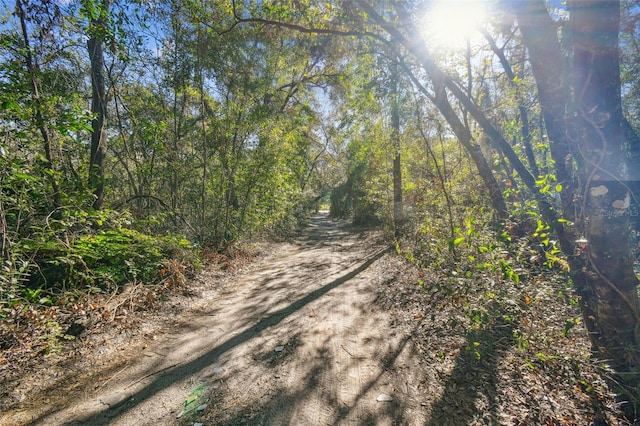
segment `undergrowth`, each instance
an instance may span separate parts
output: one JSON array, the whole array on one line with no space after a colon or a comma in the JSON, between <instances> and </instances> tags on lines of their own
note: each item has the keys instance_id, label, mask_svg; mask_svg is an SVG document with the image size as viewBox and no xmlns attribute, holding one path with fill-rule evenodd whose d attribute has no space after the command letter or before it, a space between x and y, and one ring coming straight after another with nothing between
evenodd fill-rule
<instances>
[{"instance_id":1,"label":"undergrowth","mask_svg":"<svg viewBox=\"0 0 640 426\"><path fill-rule=\"evenodd\" d=\"M185 287L185 279L202 267L203 261L199 250L183 237L176 235L153 235L136 228L136 224L128 214L111 211L63 211L45 218L40 226L21 230L11 235L11 244L3 262L0 278L0 350L27 353L50 353L60 350L65 340L73 340L90 322L114 320L124 308L135 309L147 308L158 302L166 292Z\"/></svg>"},{"instance_id":2,"label":"undergrowth","mask_svg":"<svg viewBox=\"0 0 640 426\"><path fill-rule=\"evenodd\" d=\"M603 378L607 374L605 366L591 360L586 330L583 326L578 297L573 289L566 262L559 253L548 226L535 217L512 217L505 226L495 227L488 216L479 209L461 214L452 235L448 223L433 216L414 218L413 231L396 242L396 249L417 271L416 284L434 305L447 312L444 328L448 334L464 336L464 343L460 350L466 352L465 358L470 362L485 363L487 359L506 358L515 372L528 372L527 377L537 377L532 389L555 391L559 384L544 381L546 377L557 377L593 410L596 425L611 407L605 407L605 401L612 401L611 391ZM530 414L513 420L515 424L577 424L571 418L534 417ZM439 314L432 315L434 322Z\"/></svg>"},{"instance_id":3,"label":"undergrowth","mask_svg":"<svg viewBox=\"0 0 640 426\"><path fill-rule=\"evenodd\" d=\"M580 323L577 297L572 289L565 261L559 254L554 242L540 230L549 228L534 221L535 234L523 235L512 228L492 226L491 217L480 211L468 211L449 238L437 237L447 234L446 224L433 218L423 218L416 224L414 233L397 242L396 250L421 271L416 283L426 292L436 294L461 308L467 317L469 335L480 332L497 321L506 324L514 324L513 333L517 345L524 348L534 336L529 336L526 331L527 322L535 320L535 305L551 298L556 298L569 305L575 316L563 322L562 335L566 337L572 328ZM479 345L471 341L469 347L473 348ZM437 279L427 279L435 274Z\"/></svg>"}]
</instances>

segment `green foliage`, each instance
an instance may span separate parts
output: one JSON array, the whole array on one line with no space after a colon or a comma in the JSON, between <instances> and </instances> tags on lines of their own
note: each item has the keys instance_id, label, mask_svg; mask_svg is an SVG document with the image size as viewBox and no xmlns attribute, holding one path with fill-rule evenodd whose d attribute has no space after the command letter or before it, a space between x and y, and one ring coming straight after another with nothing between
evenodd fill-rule
<instances>
[{"instance_id":1,"label":"green foliage","mask_svg":"<svg viewBox=\"0 0 640 426\"><path fill-rule=\"evenodd\" d=\"M332 171L336 163L328 151L331 129L321 127L316 96L310 85L324 85L330 77L324 68L332 65L309 57L309 50L327 49L333 42L310 38L294 42L291 36L245 26L221 35L199 24L208 21L224 27L231 23L227 4L174 4L153 11L142 5L122 5L89 0L64 7L47 8L49 1L35 3L26 10L27 40L23 36L17 14L6 20L0 34L0 90L4 94L0 102L0 214L3 244L0 301L1 306L50 306L67 292L106 292L131 282L149 284L166 281L167 265L193 270L201 266L198 251L182 235L202 246L224 248L242 239L290 235L338 175ZM91 116L85 103L91 92L86 53L86 35L103 40L106 59L117 78L105 82L110 93L104 205L118 210L92 211L92 193L87 189ZM164 44L158 50L135 40L151 28L145 23L151 16ZM28 70L26 43L30 43L33 67Z\"/></svg>"},{"instance_id":2,"label":"green foliage","mask_svg":"<svg viewBox=\"0 0 640 426\"><path fill-rule=\"evenodd\" d=\"M178 2L145 11L143 4L125 6L94 0L85 0L67 7L54 6L49 0L28 8L26 40L17 21L8 16L0 32L0 147L0 213L3 243L0 297L1 315L32 306L49 307L62 292L109 291L125 283L158 283L169 259L194 269L199 263L196 250L181 234L202 246L222 250L237 241L290 234L331 187L330 214L362 224L391 224L393 215L392 162L396 152L402 155L403 193L408 215L405 237L396 242L398 251L420 268L442 272L448 279L432 286L467 310L469 352L478 359L492 350L481 331L501 318L511 324L522 311L505 307L505 292L522 290L531 276L566 266L550 225L537 212L537 205L500 150L485 142L466 109L451 105L492 166L513 215L497 228L476 168L428 99L417 95L416 82L428 82L423 72L413 72L414 80L393 74L398 52L390 52L369 38L342 38L299 33L266 25L238 25L228 32L234 21L227 2ZM502 50L518 75L504 81L484 60L462 68L449 58L451 76L459 69L467 69L465 88L513 147L515 154L539 166L536 183L539 193L555 203L567 188L555 175L531 73L519 38L509 36ZM85 109L90 92L85 43L87 35L103 40L110 71L105 205L115 210L93 211L91 195L87 187L91 114ZM365 16L329 3L304 1L297 5L250 1L237 5L241 17L249 14L320 28L367 30ZM637 44L625 43L625 80L634 88L634 61L638 56ZM390 110L395 101L400 118L400 141L391 138ZM638 112L637 101L625 91L626 110ZM526 332L516 330L511 338L526 348ZM60 331L50 322L42 336L60 336ZM157 28L157 46L141 41ZM26 69L28 40L36 67ZM478 293L486 306L471 306L469 298ZM419 284L427 291L435 290L422 277ZM566 323L564 335L570 333L575 321ZM412 59L402 65L414 67Z\"/></svg>"},{"instance_id":3,"label":"green foliage","mask_svg":"<svg viewBox=\"0 0 640 426\"><path fill-rule=\"evenodd\" d=\"M22 299L29 303L52 304L52 296L71 290L105 291L130 282L154 283L160 279L164 260L176 259L192 270L199 267L200 262L192 245L182 237L172 235L164 236L153 236L124 226L131 223L128 216L104 210L98 212L78 211L68 212L59 219L50 219L46 227L33 228L29 238L12 245L9 253L10 259L5 261L3 278L0 283L7 291L4 295L9 299Z\"/></svg>"},{"instance_id":4,"label":"green foliage","mask_svg":"<svg viewBox=\"0 0 640 426\"><path fill-rule=\"evenodd\" d=\"M48 288L91 288L104 290L130 282L151 283L159 279L163 259L173 257L184 251L192 249L190 243L183 239L175 237L155 237L127 228L102 230L79 237L71 245L57 244L52 247L48 244L42 245L33 245L32 250L40 273L33 276L30 285L44 286Z\"/></svg>"},{"instance_id":5,"label":"green foliage","mask_svg":"<svg viewBox=\"0 0 640 426\"><path fill-rule=\"evenodd\" d=\"M390 182L385 172L385 163L390 165L389 158L379 145L380 140L376 140L375 135L371 135L364 139L349 142L347 157L348 165L346 181L335 188L331 195L331 205L330 214L335 217L352 219L354 223L359 225L372 224L378 224L388 217L389 212L384 208Z\"/></svg>"},{"instance_id":6,"label":"green foliage","mask_svg":"<svg viewBox=\"0 0 640 426\"><path fill-rule=\"evenodd\" d=\"M55 267L63 266L65 279L78 285L94 286L104 288L133 281L151 282L158 276L161 265L162 255L158 246L159 241L149 236L130 230L110 230L93 235L84 236L79 239L66 251L53 252L51 258L42 260L44 270L49 265ZM46 285L53 285L49 281Z\"/></svg>"}]
</instances>

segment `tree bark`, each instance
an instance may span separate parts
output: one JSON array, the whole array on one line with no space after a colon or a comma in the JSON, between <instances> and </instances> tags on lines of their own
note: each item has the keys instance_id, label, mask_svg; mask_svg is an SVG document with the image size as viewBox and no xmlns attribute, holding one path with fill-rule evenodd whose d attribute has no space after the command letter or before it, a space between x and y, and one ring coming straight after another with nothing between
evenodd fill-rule
<instances>
[{"instance_id":1,"label":"tree bark","mask_svg":"<svg viewBox=\"0 0 640 426\"><path fill-rule=\"evenodd\" d=\"M399 94L399 77L397 63L393 64L391 87L391 136L393 147L395 152L393 162L393 184L394 230L396 238L400 236L402 226L404 219L402 184L401 152L400 147L400 131Z\"/></svg>"},{"instance_id":2,"label":"tree bark","mask_svg":"<svg viewBox=\"0 0 640 426\"><path fill-rule=\"evenodd\" d=\"M551 155L555 162L556 180L564 186L561 193L562 207L565 218L571 221L575 219L570 207L573 201L574 181L568 167L572 158L565 111L571 93L568 80L569 72L566 65L567 61L563 55L557 35L557 26L550 18L543 2L536 0L519 1L515 0L511 3L516 14L518 25L528 52L533 74L535 79L546 129L549 138L552 142L550 146ZM562 249L568 251L572 248L567 246Z\"/></svg>"},{"instance_id":3,"label":"tree bark","mask_svg":"<svg viewBox=\"0 0 640 426\"><path fill-rule=\"evenodd\" d=\"M595 2L569 1L574 44L573 71L575 100L578 110L575 137L577 141L574 155L582 164L578 171L583 187L583 213L579 222L583 225L589 244L586 258L576 262L582 269L576 271L575 282L584 299L588 313L595 314L595 329L591 332L595 348L601 358L610 359L617 372L626 375L622 379L635 388L639 383L640 355L639 350L640 304L637 292L638 281L634 271L630 244L629 234L630 192L627 184L629 171L625 149L626 143L623 124L618 46L619 16L619 1L604 0Z\"/></svg>"},{"instance_id":4,"label":"tree bark","mask_svg":"<svg viewBox=\"0 0 640 426\"><path fill-rule=\"evenodd\" d=\"M625 131L620 96L620 77L618 52L619 2L608 0L570 2L571 29L573 33L573 67L563 57L554 23L550 19L542 0L512 1L523 38L528 49L549 136L557 173L565 185L562 194L564 216L575 222L575 233L585 237L574 252L568 253L574 285L581 299L584 320L591 337L594 355L609 364L619 376L615 379L627 392L636 393L640 384L639 368L640 364L639 332L640 328L640 303L637 292L638 280L633 269L633 259L629 237L630 196ZM570 167L576 171L569 175Z\"/></svg>"},{"instance_id":5,"label":"tree bark","mask_svg":"<svg viewBox=\"0 0 640 426\"><path fill-rule=\"evenodd\" d=\"M107 146L107 107L104 72L104 58L103 45L106 33L106 24L101 17L92 17L90 24L90 37L87 44L91 67L92 97L91 109L94 116L92 123L92 132L90 146L88 184L93 194L94 198L92 205L95 209L100 209L104 201L104 171ZM101 4L105 17L110 6L110 0L103 0Z\"/></svg>"}]
</instances>

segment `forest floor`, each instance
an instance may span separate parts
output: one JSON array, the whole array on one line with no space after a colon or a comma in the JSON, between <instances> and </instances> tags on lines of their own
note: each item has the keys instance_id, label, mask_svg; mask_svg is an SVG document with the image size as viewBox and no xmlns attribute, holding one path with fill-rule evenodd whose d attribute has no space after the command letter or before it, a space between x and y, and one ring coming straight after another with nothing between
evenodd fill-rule
<instances>
[{"instance_id":1,"label":"forest floor","mask_svg":"<svg viewBox=\"0 0 640 426\"><path fill-rule=\"evenodd\" d=\"M565 287L549 278L530 276L527 284L512 285L514 297L496 305L492 296L446 291L437 283L448 278L417 269L385 244L380 232L359 230L318 213L292 242L263 245L261 254L241 268L224 272L214 264L190 283L186 294L173 294L153 310L130 310L125 318L103 326L88 326L77 339L63 343L59 351L25 360L0 353L0 425L308 425L560 425L623 424L596 364L590 360L588 339L582 325L568 326L578 314L575 306L557 294ZM488 316L474 304L494 304L505 312Z\"/></svg>"}]
</instances>

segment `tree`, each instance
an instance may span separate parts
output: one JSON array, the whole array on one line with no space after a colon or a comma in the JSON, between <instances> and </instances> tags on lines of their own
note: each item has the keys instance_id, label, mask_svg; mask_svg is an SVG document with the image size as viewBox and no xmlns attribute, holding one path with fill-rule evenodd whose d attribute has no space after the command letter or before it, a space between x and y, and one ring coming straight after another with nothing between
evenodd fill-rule
<instances>
[{"instance_id":1,"label":"tree","mask_svg":"<svg viewBox=\"0 0 640 426\"><path fill-rule=\"evenodd\" d=\"M629 239L619 237L629 235L629 212L632 195L628 183L634 179L626 153L626 140L621 102L618 39L620 13L619 1L569 2L571 18L568 29L571 33L572 66L567 65L557 30L542 1L510 2L527 48L537 85L557 174L564 187L561 193L564 217L575 223L571 233L576 241L575 251L565 250L571 265L573 282L580 296L585 323L592 339L594 354L611 365L624 385L637 394L640 383L639 367L640 357L640 304L637 293L638 280L633 269L633 258Z\"/></svg>"},{"instance_id":2,"label":"tree","mask_svg":"<svg viewBox=\"0 0 640 426\"><path fill-rule=\"evenodd\" d=\"M574 2L570 4L573 54L573 68L568 68L556 27L541 0L511 2L524 43L528 50L549 136L558 179L563 186L561 194L563 217L575 224L567 233L561 224L555 223L562 247L571 265L573 282L580 295L585 323L592 337L594 354L610 364L628 390L637 393L640 382L638 372L639 358L640 304L637 294L638 281L633 268L633 256L628 239L620 243L620 235L630 235L628 218L631 196L628 185L630 169L626 154L625 128L620 99L620 75L618 59L619 1ZM439 72L424 50L406 42L405 46L418 56L434 84L445 84L461 102L467 102L467 98L446 81L447 77ZM481 126L494 139L501 139L487 118L470 104L465 103ZM362 7L393 36L401 36L375 13L367 3L360 2ZM446 118L452 113L442 99L436 104ZM524 178L529 174L517 159L509 157L510 161L522 170L519 175ZM548 221L554 211L542 205ZM411 25L407 16L403 23ZM406 14L399 6L399 13ZM587 245L576 248L576 244Z\"/></svg>"},{"instance_id":3,"label":"tree","mask_svg":"<svg viewBox=\"0 0 640 426\"><path fill-rule=\"evenodd\" d=\"M45 101L42 97L41 91L40 74L40 67L31 44L27 21L30 19L36 20L40 17L30 17L26 15L24 6L21 0L16 0L16 14L20 21L20 26L23 45L24 43L24 60L28 74L33 104L33 117L34 123L39 131L42 138L44 156L46 160L47 174L49 178L52 189L53 206L54 210L61 206L61 191L55 171L57 166L54 164L53 143L53 135L44 112L46 110ZM56 20L55 16L58 15L58 10L55 6L52 21ZM37 6L34 10L41 11ZM47 8L47 5L43 5L43 9ZM44 30L45 35L48 31Z\"/></svg>"},{"instance_id":4,"label":"tree","mask_svg":"<svg viewBox=\"0 0 640 426\"><path fill-rule=\"evenodd\" d=\"M93 207L97 209L101 208L104 201L104 176L105 160L107 149L107 103L104 73L104 43L109 37L107 23L109 16L109 8L112 0L102 0L96 3L92 0L85 0L83 4L84 12L89 19L87 48L89 53L92 94L91 111L93 115L89 162L88 185L94 194Z\"/></svg>"},{"instance_id":5,"label":"tree","mask_svg":"<svg viewBox=\"0 0 640 426\"><path fill-rule=\"evenodd\" d=\"M639 360L640 304L637 294L638 281L633 268L633 254L628 240L620 242L620 235L629 235L630 181L630 165L626 156L625 119L622 115L618 55L619 1L570 2L573 57L573 68L567 67L556 28L542 1L511 1L524 42L528 50L549 136L558 179L563 186L561 194L563 217L575 224L567 233L561 224L555 223L562 247L570 262L573 282L580 295L585 323L592 337L594 354L610 364L628 390L636 394L640 383L638 371ZM445 85L467 106L481 126L494 139L502 139L492 125L453 85L445 83L448 78L438 70L423 49L405 41L404 45L419 57L433 84ZM360 2L361 7L393 36L403 39L401 34L391 27L366 2ZM509 160L521 170L520 177L531 176L516 157ZM451 115L451 110L441 99L436 104L446 118ZM406 25L412 25L405 11L398 7ZM553 217L553 210L543 205L547 220ZM500 147L508 151L506 145Z\"/></svg>"},{"instance_id":6,"label":"tree","mask_svg":"<svg viewBox=\"0 0 640 426\"><path fill-rule=\"evenodd\" d=\"M397 63L394 62L391 66L390 98L391 108L390 114L391 116L391 140L395 154L393 160L393 213L395 234L396 238L400 236L401 232L401 227L404 221L403 195L402 186L401 138L400 131L399 83L399 71Z\"/></svg>"}]
</instances>

